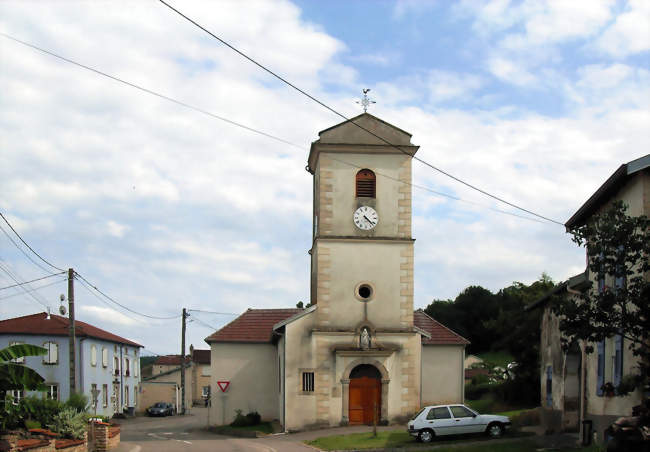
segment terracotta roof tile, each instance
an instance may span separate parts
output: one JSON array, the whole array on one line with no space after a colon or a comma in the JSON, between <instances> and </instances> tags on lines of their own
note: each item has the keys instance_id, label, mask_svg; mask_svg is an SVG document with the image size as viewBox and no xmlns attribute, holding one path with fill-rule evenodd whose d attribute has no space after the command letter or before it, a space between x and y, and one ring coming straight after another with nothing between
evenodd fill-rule
<instances>
[{"instance_id":1,"label":"terracotta roof tile","mask_svg":"<svg viewBox=\"0 0 650 452\"><path fill-rule=\"evenodd\" d=\"M249 309L241 315L231 322L205 339L207 343L216 342L243 342L262 343L271 342L273 329L273 325L294 315L303 311L302 309L294 308L292 309Z\"/></svg>"},{"instance_id":2,"label":"terracotta roof tile","mask_svg":"<svg viewBox=\"0 0 650 452\"><path fill-rule=\"evenodd\" d=\"M155 360L154 365L167 365L180 366L181 362L180 354L175 355L164 355L160 356ZM189 355L186 359L186 363L190 361Z\"/></svg>"},{"instance_id":3,"label":"terracotta roof tile","mask_svg":"<svg viewBox=\"0 0 650 452\"><path fill-rule=\"evenodd\" d=\"M471 343L461 336L454 332L426 314L423 310L420 309L414 312L414 323L417 327L430 333L431 338L422 337L422 345L465 345Z\"/></svg>"},{"instance_id":4,"label":"terracotta roof tile","mask_svg":"<svg viewBox=\"0 0 650 452\"><path fill-rule=\"evenodd\" d=\"M51 314L49 320L46 313L39 313L31 315L4 320L0 321L0 334L30 334L64 336L68 336L69 332L69 318ZM142 348L142 345L116 335L84 322L77 320L75 322L75 330L76 336L97 338L112 342L124 344Z\"/></svg>"}]
</instances>

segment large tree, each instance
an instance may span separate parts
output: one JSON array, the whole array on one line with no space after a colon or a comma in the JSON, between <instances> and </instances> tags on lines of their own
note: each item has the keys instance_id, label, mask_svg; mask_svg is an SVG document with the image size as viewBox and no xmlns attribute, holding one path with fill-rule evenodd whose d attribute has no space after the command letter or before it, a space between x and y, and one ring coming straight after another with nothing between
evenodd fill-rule
<instances>
[{"instance_id":1,"label":"large tree","mask_svg":"<svg viewBox=\"0 0 650 452\"><path fill-rule=\"evenodd\" d=\"M562 340L565 347L575 340L584 341L588 353L592 352L594 344L608 337L620 334L627 342L634 355L639 357L640 381L648 382L650 359L650 239L649 234L650 220L645 216L627 216L627 206L618 200L601 213L593 216L589 222L570 231L574 242L587 249L589 273L595 276L595 284L577 297L566 297L556 301L553 311L560 316L560 330L564 336Z\"/></svg>"}]
</instances>

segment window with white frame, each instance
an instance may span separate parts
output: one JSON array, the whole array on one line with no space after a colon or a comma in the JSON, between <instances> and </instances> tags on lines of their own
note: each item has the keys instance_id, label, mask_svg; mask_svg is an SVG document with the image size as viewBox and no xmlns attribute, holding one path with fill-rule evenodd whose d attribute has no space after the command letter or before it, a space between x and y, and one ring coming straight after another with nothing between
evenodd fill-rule
<instances>
[{"instance_id":1,"label":"window with white frame","mask_svg":"<svg viewBox=\"0 0 650 452\"><path fill-rule=\"evenodd\" d=\"M90 360L91 366L95 367L97 364L97 348L95 344L91 345L90 354Z\"/></svg>"},{"instance_id":2,"label":"window with white frame","mask_svg":"<svg viewBox=\"0 0 650 452\"><path fill-rule=\"evenodd\" d=\"M24 398L24 390L13 390L9 391L9 393L12 398L12 404L17 405L19 404L20 400Z\"/></svg>"},{"instance_id":3,"label":"window with white frame","mask_svg":"<svg viewBox=\"0 0 650 452\"><path fill-rule=\"evenodd\" d=\"M210 394L210 386L203 386L202 389L202 397L204 398L208 398Z\"/></svg>"},{"instance_id":4,"label":"window with white frame","mask_svg":"<svg viewBox=\"0 0 650 452\"><path fill-rule=\"evenodd\" d=\"M103 347L102 348L102 365L104 368L108 367L108 352L107 348Z\"/></svg>"},{"instance_id":5,"label":"window with white frame","mask_svg":"<svg viewBox=\"0 0 650 452\"><path fill-rule=\"evenodd\" d=\"M134 397L133 398L133 406L135 406L137 405L138 395L138 385L134 386L133 393Z\"/></svg>"},{"instance_id":6,"label":"window with white frame","mask_svg":"<svg viewBox=\"0 0 650 452\"><path fill-rule=\"evenodd\" d=\"M93 383L92 385L91 383L91 400L90 400L92 408L96 408L98 403L97 403L99 399L97 398L96 400L94 394L96 394L98 390L97 388L97 384Z\"/></svg>"},{"instance_id":7,"label":"window with white frame","mask_svg":"<svg viewBox=\"0 0 650 452\"><path fill-rule=\"evenodd\" d=\"M55 400L59 400L59 384L57 383L47 383L46 386L46 393L45 395L47 399Z\"/></svg>"},{"instance_id":8,"label":"window with white frame","mask_svg":"<svg viewBox=\"0 0 650 452\"><path fill-rule=\"evenodd\" d=\"M130 376L130 360L127 358L125 358L124 369L124 375L126 376Z\"/></svg>"},{"instance_id":9,"label":"window with white frame","mask_svg":"<svg viewBox=\"0 0 650 452\"><path fill-rule=\"evenodd\" d=\"M124 406L128 407L129 405L129 389L128 385L124 387L124 401L123 399Z\"/></svg>"},{"instance_id":10,"label":"window with white frame","mask_svg":"<svg viewBox=\"0 0 650 452\"><path fill-rule=\"evenodd\" d=\"M102 388L102 392L103 406L104 408L108 407L109 396L108 395L108 384L103 384Z\"/></svg>"},{"instance_id":11,"label":"window with white frame","mask_svg":"<svg viewBox=\"0 0 650 452\"><path fill-rule=\"evenodd\" d=\"M133 362L133 375L136 377L138 377L138 373L139 363L136 357Z\"/></svg>"},{"instance_id":12,"label":"window with white frame","mask_svg":"<svg viewBox=\"0 0 650 452\"><path fill-rule=\"evenodd\" d=\"M49 341L44 343L43 346L47 351L43 358L43 364L54 365L58 364L58 343Z\"/></svg>"},{"instance_id":13,"label":"window with white frame","mask_svg":"<svg viewBox=\"0 0 650 452\"><path fill-rule=\"evenodd\" d=\"M118 356L114 356L113 372L115 376L118 376L120 373L120 361Z\"/></svg>"},{"instance_id":14,"label":"window with white frame","mask_svg":"<svg viewBox=\"0 0 650 452\"><path fill-rule=\"evenodd\" d=\"M24 357L15 358L11 360L11 362L18 363L24 363L25 361L25 357L23 356ZM20 341L13 341L9 343L9 346L18 345L24 344L24 342Z\"/></svg>"}]
</instances>

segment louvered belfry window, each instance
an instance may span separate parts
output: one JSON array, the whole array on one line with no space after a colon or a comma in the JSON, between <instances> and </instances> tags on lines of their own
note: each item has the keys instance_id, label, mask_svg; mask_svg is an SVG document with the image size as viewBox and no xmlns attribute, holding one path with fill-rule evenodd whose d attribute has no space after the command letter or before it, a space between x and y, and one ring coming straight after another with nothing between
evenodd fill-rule
<instances>
[{"instance_id":1,"label":"louvered belfry window","mask_svg":"<svg viewBox=\"0 0 650 452\"><path fill-rule=\"evenodd\" d=\"M376 198L376 178L374 172L368 169L361 169L356 175L356 197L363 197Z\"/></svg>"}]
</instances>

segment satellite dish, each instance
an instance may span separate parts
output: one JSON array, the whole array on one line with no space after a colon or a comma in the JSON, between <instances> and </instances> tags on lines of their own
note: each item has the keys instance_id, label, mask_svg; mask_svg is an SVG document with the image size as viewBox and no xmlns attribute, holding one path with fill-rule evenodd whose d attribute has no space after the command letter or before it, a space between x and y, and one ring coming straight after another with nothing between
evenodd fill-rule
<instances>
[{"instance_id":1,"label":"satellite dish","mask_svg":"<svg viewBox=\"0 0 650 452\"><path fill-rule=\"evenodd\" d=\"M66 313L66 307L63 305L62 304L59 308L59 311L61 315L65 315Z\"/></svg>"},{"instance_id":2,"label":"satellite dish","mask_svg":"<svg viewBox=\"0 0 650 452\"><path fill-rule=\"evenodd\" d=\"M64 294L60 294L60 300L61 302L65 301L65 296Z\"/></svg>"}]
</instances>

